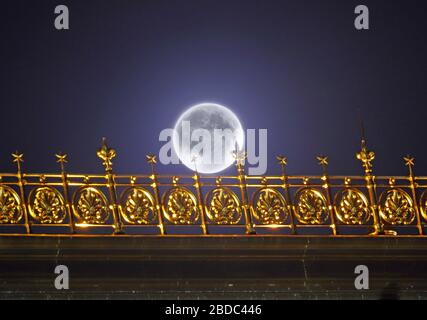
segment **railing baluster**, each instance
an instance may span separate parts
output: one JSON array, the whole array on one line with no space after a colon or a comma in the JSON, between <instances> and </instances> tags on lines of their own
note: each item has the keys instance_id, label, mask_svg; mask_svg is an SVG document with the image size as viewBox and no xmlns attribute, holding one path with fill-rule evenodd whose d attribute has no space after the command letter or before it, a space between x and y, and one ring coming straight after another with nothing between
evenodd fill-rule
<instances>
[{"instance_id":1,"label":"railing baluster","mask_svg":"<svg viewBox=\"0 0 427 320\"><path fill-rule=\"evenodd\" d=\"M17 166L17 171L18 185L20 194L21 202L21 206L23 211L24 217L24 221L27 234L31 234L31 229L26 202L25 190L24 189L25 182L23 178L22 168L21 167L21 163L24 161L23 156L25 156L17 151L16 152L12 154L14 164L15 162Z\"/></svg>"},{"instance_id":2,"label":"railing baluster","mask_svg":"<svg viewBox=\"0 0 427 320\"><path fill-rule=\"evenodd\" d=\"M54 155L57 159L57 163L61 164L60 165L61 172L61 176L63 188L65 203L66 208L70 223L70 229L71 233L75 233L75 229L73 216L71 208L70 200L69 195L69 187L68 178L67 174L65 170L65 163L67 163L67 156L66 154L59 153Z\"/></svg>"},{"instance_id":3,"label":"railing baluster","mask_svg":"<svg viewBox=\"0 0 427 320\"><path fill-rule=\"evenodd\" d=\"M361 150L356 156L362 163L362 165L365 171L365 177L366 185L368 192L371 211L373 215L374 219L374 230L372 235L375 235L384 233L384 229L379 216L377 200L376 189L375 178L372 174L372 163L375 158L375 153L372 151L368 151L366 146L366 142L364 138L362 138Z\"/></svg>"},{"instance_id":4,"label":"railing baluster","mask_svg":"<svg viewBox=\"0 0 427 320\"><path fill-rule=\"evenodd\" d=\"M287 158L283 156L277 156L276 158L278 161L281 167L283 184L282 187L284 189L285 193L285 197L287 205L287 209L289 213L290 217L291 227L291 232L292 234L296 234L296 228L294 218L295 208L292 202L290 193L289 186L288 176L286 172Z\"/></svg>"},{"instance_id":5,"label":"railing baluster","mask_svg":"<svg viewBox=\"0 0 427 320\"><path fill-rule=\"evenodd\" d=\"M195 173L193 177L194 183L194 187L196 188L198 205L200 213L200 218L202 231L205 236L207 233L207 228L205 218L205 207L203 201L203 197L201 187L200 177L197 168L197 156L193 156L192 161L194 164L195 169Z\"/></svg>"},{"instance_id":6,"label":"railing baluster","mask_svg":"<svg viewBox=\"0 0 427 320\"><path fill-rule=\"evenodd\" d=\"M414 180L413 168L414 164L414 158L408 155L408 156L404 157L405 164L408 168L409 172L409 177L408 177L410 184L411 191L412 197L413 202L416 214L417 222L418 233L423 236L423 230L421 217L420 213L420 209L418 206L418 202L416 194L416 184Z\"/></svg>"},{"instance_id":7,"label":"railing baluster","mask_svg":"<svg viewBox=\"0 0 427 320\"><path fill-rule=\"evenodd\" d=\"M115 182L114 175L112 169L112 160L116 155L115 150L108 147L106 143L106 139L104 137L102 147L97 152L98 157L103 160L103 164L105 168L107 184L107 186L110 198L111 209L113 214L114 230L114 234L119 234L123 233L121 217L118 210L117 197L116 187Z\"/></svg>"},{"instance_id":8,"label":"railing baluster","mask_svg":"<svg viewBox=\"0 0 427 320\"><path fill-rule=\"evenodd\" d=\"M147 161L150 165L151 169L151 175L150 177L152 181L151 185L154 193L154 196L156 204L156 209L158 217L158 221L159 225L158 225L160 232L161 235L165 235L166 233L164 226L163 217L162 207L160 202L160 198L158 185L157 176L155 168L155 165L157 161L155 155L151 154L150 154L146 156Z\"/></svg>"},{"instance_id":9,"label":"railing baluster","mask_svg":"<svg viewBox=\"0 0 427 320\"><path fill-rule=\"evenodd\" d=\"M253 223L251 213L249 209L248 201L247 186L246 178L244 166L244 162L246 158L246 152L240 152L237 150L233 153L236 160L236 164L239 184L239 188L241 193L241 198L242 208L244 213L246 225L246 234L256 234Z\"/></svg>"},{"instance_id":10,"label":"railing baluster","mask_svg":"<svg viewBox=\"0 0 427 320\"><path fill-rule=\"evenodd\" d=\"M321 179L323 183L322 187L325 189L327 201L328 203L328 209L330 216L331 221L331 225L330 226L333 232L333 235L337 235L337 228L335 220L335 215L331 197L330 186L329 178L327 172L328 158L324 156L318 156L317 159L322 167L322 175Z\"/></svg>"}]
</instances>

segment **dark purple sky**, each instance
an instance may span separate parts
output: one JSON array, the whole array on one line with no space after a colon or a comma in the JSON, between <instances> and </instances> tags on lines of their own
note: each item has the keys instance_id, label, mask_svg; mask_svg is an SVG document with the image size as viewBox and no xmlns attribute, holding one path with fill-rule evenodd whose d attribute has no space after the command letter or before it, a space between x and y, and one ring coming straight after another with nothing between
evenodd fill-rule
<instances>
[{"instance_id":1,"label":"dark purple sky","mask_svg":"<svg viewBox=\"0 0 427 320\"><path fill-rule=\"evenodd\" d=\"M289 174L307 174L320 172L314 157L322 152L330 157L330 172L338 174L358 174L363 172L355 156L359 143L357 108L362 108L370 147L376 151L375 174L406 174L401 157L409 152L416 157L415 173L427 175L427 157L426 138L427 119L426 70L427 44L426 40L427 14L425 1L321 1L226 0L77 1L2 1L0 12L2 51L1 86L0 171L14 170L9 154L16 149L25 153L25 169L31 171L57 170L53 154L61 150L70 153L69 171L101 172L100 162L95 156L102 136L106 136L119 153L114 168L123 173L143 172L148 170L144 154L159 151L158 135L163 128L171 127L185 107L204 101L213 101L229 106L240 118L245 128L268 128L269 173L279 172L274 157L281 152L289 157ZM371 30L361 32L354 29L354 7L359 4L368 5L371 15ZM57 4L67 4L70 10L70 31L58 31L53 27L54 9ZM160 172L186 172L182 167L161 167Z\"/></svg>"}]
</instances>

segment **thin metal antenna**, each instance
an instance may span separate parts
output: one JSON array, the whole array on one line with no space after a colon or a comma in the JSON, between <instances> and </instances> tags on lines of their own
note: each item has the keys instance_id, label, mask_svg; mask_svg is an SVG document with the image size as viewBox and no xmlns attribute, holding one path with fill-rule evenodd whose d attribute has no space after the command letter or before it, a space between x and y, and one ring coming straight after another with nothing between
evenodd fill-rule
<instances>
[{"instance_id":1,"label":"thin metal antenna","mask_svg":"<svg viewBox=\"0 0 427 320\"><path fill-rule=\"evenodd\" d=\"M362 148L366 148L366 143L367 143L366 139L365 130L364 124L361 112L361 111L360 107L358 110L358 114L361 133L361 144Z\"/></svg>"}]
</instances>

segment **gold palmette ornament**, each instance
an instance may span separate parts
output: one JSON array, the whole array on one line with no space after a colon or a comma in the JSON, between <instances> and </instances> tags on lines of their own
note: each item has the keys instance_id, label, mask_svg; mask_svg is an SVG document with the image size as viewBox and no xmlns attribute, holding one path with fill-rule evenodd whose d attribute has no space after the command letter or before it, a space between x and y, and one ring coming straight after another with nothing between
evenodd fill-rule
<instances>
[{"instance_id":1,"label":"gold palmette ornament","mask_svg":"<svg viewBox=\"0 0 427 320\"><path fill-rule=\"evenodd\" d=\"M327 201L323 193L316 188L310 186L310 177L303 177L302 180L304 186L298 189L294 196L294 203L296 204L295 211L295 215L297 219L301 224L306 225L323 225L328 220L329 212L327 206Z\"/></svg>"},{"instance_id":2,"label":"gold palmette ornament","mask_svg":"<svg viewBox=\"0 0 427 320\"><path fill-rule=\"evenodd\" d=\"M198 221L199 215L199 211L196 198L194 195L187 187L181 186L179 184L180 177L176 176L172 176L172 187L163 194L162 199L162 205L163 213L169 223L177 225L194 225Z\"/></svg>"},{"instance_id":3,"label":"gold palmette ornament","mask_svg":"<svg viewBox=\"0 0 427 320\"><path fill-rule=\"evenodd\" d=\"M388 190L381 194L379 201L379 206L380 214L381 218L389 224L394 225L406 225L410 224L414 221L415 217L415 211L413 207L413 202L409 195L406 192L399 188L392 187L392 188Z\"/></svg>"},{"instance_id":4,"label":"gold palmette ornament","mask_svg":"<svg viewBox=\"0 0 427 320\"><path fill-rule=\"evenodd\" d=\"M64 199L57 189L47 186L43 186L32 190L29 194L28 199L28 206L30 214L32 218L40 223L45 224L60 224L65 220L66 216L66 212Z\"/></svg>"},{"instance_id":5,"label":"gold palmette ornament","mask_svg":"<svg viewBox=\"0 0 427 320\"><path fill-rule=\"evenodd\" d=\"M11 187L2 185L0 188L0 224L18 224L22 217L23 211L19 195Z\"/></svg>"},{"instance_id":6,"label":"gold palmette ornament","mask_svg":"<svg viewBox=\"0 0 427 320\"><path fill-rule=\"evenodd\" d=\"M306 187L301 189L296 193L294 202L297 203L296 210L296 216L300 223L310 225L322 225L327 221L329 214L328 215L327 201L322 193L318 190L314 188Z\"/></svg>"},{"instance_id":7,"label":"gold palmette ornament","mask_svg":"<svg viewBox=\"0 0 427 320\"><path fill-rule=\"evenodd\" d=\"M101 225L106 224L109 218L109 210L108 201L106 197L103 192L98 189L94 187L88 186L84 186L79 189L74 193L73 200L74 215L79 219L79 225Z\"/></svg>"},{"instance_id":8,"label":"gold palmette ornament","mask_svg":"<svg viewBox=\"0 0 427 320\"><path fill-rule=\"evenodd\" d=\"M186 188L179 186L175 186L163 194L162 202L163 204L163 211L166 218L170 223L178 225L188 225L195 224L197 221L199 216L199 212L196 198L193 193Z\"/></svg>"},{"instance_id":9,"label":"gold palmette ornament","mask_svg":"<svg viewBox=\"0 0 427 320\"><path fill-rule=\"evenodd\" d=\"M121 197L121 201L122 215L126 222L133 225L146 225L150 224L154 222L156 218L156 211L153 197L148 191L143 188L139 187L132 187L125 190Z\"/></svg>"},{"instance_id":10,"label":"gold palmette ornament","mask_svg":"<svg viewBox=\"0 0 427 320\"><path fill-rule=\"evenodd\" d=\"M285 200L281 194L274 188L265 187L258 190L254 193L252 202L254 206L253 212L255 217L260 224L265 225L284 225L288 217L289 213L287 209L287 204Z\"/></svg>"},{"instance_id":11,"label":"gold palmette ornament","mask_svg":"<svg viewBox=\"0 0 427 320\"><path fill-rule=\"evenodd\" d=\"M219 186L219 187L213 189L207 193L205 199L207 216L212 223L220 225L231 225L238 224L240 221L242 216L241 211L240 202L237 196L233 191L228 188Z\"/></svg>"},{"instance_id":12,"label":"gold palmette ornament","mask_svg":"<svg viewBox=\"0 0 427 320\"><path fill-rule=\"evenodd\" d=\"M357 188L351 186L351 179L345 176L344 181L344 189L340 190L335 194L334 203L335 213L337 217L340 222L346 225L359 225L368 224L371 217L371 210L369 204L369 202L364 193Z\"/></svg>"},{"instance_id":13,"label":"gold palmette ornament","mask_svg":"<svg viewBox=\"0 0 427 320\"><path fill-rule=\"evenodd\" d=\"M352 188L347 185L345 189L336 193L334 204L335 202L335 211L338 218L341 223L348 225L362 225L368 223L371 216L371 212L368 200L364 194L359 190L355 188Z\"/></svg>"}]
</instances>

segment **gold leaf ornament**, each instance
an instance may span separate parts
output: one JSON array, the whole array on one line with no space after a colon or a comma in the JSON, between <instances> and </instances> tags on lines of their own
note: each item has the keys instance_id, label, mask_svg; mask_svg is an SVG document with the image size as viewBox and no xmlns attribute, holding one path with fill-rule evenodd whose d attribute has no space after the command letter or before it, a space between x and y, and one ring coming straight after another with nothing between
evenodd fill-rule
<instances>
[{"instance_id":1,"label":"gold leaf ornament","mask_svg":"<svg viewBox=\"0 0 427 320\"><path fill-rule=\"evenodd\" d=\"M0 224L16 224L21 220L23 212L22 213L21 203L20 199L17 193L11 188L7 186L0 186Z\"/></svg>"},{"instance_id":2,"label":"gold leaf ornament","mask_svg":"<svg viewBox=\"0 0 427 320\"><path fill-rule=\"evenodd\" d=\"M164 194L163 199L163 209L166 219L173 224L191 224L195 223L198 219L199 214L197 206L197 201L193 193L192 193L187 189L183 187L174 187Z\"/></svg>"},{"instance_id":3,"label":"gold leaf ornament","mask_svg":"<svg viewBox=\"0 0 427 320\"><path fill-rule=\"evenodd\" d=\"M325 223L329 216L327 208L326 200L322 193L317 190L309 188L305 188L296 193L296 198L295 203L297 203L296 210L296 216L299 221L304 224L321 224Z\"/></svg>"},{"instance_id":4,"label":"gold leaf ornament","mask_svg":"<svg viewBox=\"0 0 427 320\"><path fill-rule=\"evenodd\" d=\"M380 206L379 204L381 218L388 223L392 225L406 225L410 224L414 221L415 217L415 211L411 197L404 191L400 189L391 189L386 191L381 195L380 200Z\"/></svg>"},{"instance_id":5,"label":"gold leaf ornament","mask_svg":"<svg viewBox=\"0 0 427 320\"><path fill-rule=\"evenodd\" d=\"M276 224L284 224L286 221L289 215L286 202L282 195L276 190L272 188L264 188L259 190L255 193L253 197L254 215L257 220L263 225Z\"/></svg>"},{"instance_id":6,"label":"gold leaf ornament","mask_svg":"<svg viewBox=\"0 0 427 320\"><path fill-rule=\"evenodd\" d=\"M362 192L356 189L349 188L337 193L335 203L335 209L338 219L343 223L349 225L359 225L364 224L368 222L371 216L371 214L367 198Z\"/></svg>"},{"instance_id":7,"label":"gold leaf ornament","mask_svg":"<svg viewBox=\"0 0 427 320\"><path fill-rule=\"evenodd\" d=\"M66 212L63 198L59 191L53 188L49 187L41 187L31 191L29 195L29 211L31 216L36 220L41 223L46 224L56 224L61 223L65 220L66 216Z\"/></svg>"},{"instance_id":8,"label":"gold leaf ornament","mask_svg":"<svg viewBox=\"0 0 427 320\"><path fill-rule=\"evenodd\" d=\"M133 188L126 191L122 196L122 215L126 222L132 224L137 224L141 225L153 223L156 217L155 213L155 209L154 200L151 194L146 190L142 188Z\"/></svg>"},{"instance_id":9,"label":"gold leaf ornament","mask_svg":"<svg viewBox=\"0 0 427 320\"><path fill-rule=\"evenodd\" d=\"M223 187L219 187L214 189L207 194L205 202L206 210L208 218L215 224L236 224L240 221L242 214L240 206L240 202L238 198L233 191Z\"/></svg>"},{"instance_id":10,"label":"gold leaf ornament","mask_svg":"<svg viewBox=\"0 0 427 320\"><path fill-rule=\"evenodd\" d=\"M74 205L74 210L75 214L81 223L88 224L103 224L108 220L109 216L109 212L106 198L104 194L96 188L90 187L84 187L76 192L73 203Z\"/></svg>"}]
</instances>

